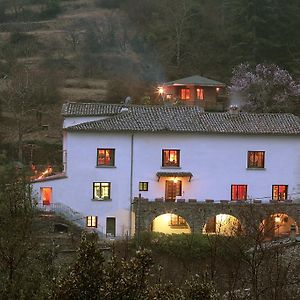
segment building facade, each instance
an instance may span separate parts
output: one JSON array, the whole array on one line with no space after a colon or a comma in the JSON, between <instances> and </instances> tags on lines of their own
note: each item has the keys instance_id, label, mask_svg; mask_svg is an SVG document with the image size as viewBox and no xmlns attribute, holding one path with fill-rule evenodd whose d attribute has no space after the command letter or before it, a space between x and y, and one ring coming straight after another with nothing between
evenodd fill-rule
<instances>
[{"instance_id":1,"label":"building facade","mask_svg":"<svg viewBox=\"0 0 300 300\"><path fill-rule=\"evenodd\" d=\"M195 106L131 106L125 107L118 105L68 103L63 106L64 124L64 138L63 143L65 168L64 173L37 180L32 184L40 201L46 203L63 203L87 217L86 222L89 227L97 225L98 230L109 236L121 236L134 233L134 218L132 212L133 199L138 196L159 202L225 202L244 202L258 200L264 204L271 201L290 202L300 197L300 119L289 114L207 113ZM179 218L173 222L182 222Z\"/></svg>"}]
</instances>

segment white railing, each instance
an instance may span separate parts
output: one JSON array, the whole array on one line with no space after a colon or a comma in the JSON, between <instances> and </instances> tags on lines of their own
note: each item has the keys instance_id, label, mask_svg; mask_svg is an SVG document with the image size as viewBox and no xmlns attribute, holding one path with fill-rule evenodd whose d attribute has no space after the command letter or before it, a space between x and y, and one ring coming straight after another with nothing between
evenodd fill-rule
<instances>
[{"instance_id":1,"label":"white railing","mask_svg":"<svg viewBox=\"0 0 300 300\"><path fill-rule=\"evenodd\" d=\"M88 230L92 232L96 232L99 236L99 237L103 238L104 236L102 227L98 228L87 228L86 225L86 216L81 213L74 210L68 206L62 203L57 202L55 203L50 203L50 205L43 205L43 203L39 202L36 206L39 210L47 212L53 212L61 216L70 222L75 224L79 227Z\"/></svg>"}]
</instances>

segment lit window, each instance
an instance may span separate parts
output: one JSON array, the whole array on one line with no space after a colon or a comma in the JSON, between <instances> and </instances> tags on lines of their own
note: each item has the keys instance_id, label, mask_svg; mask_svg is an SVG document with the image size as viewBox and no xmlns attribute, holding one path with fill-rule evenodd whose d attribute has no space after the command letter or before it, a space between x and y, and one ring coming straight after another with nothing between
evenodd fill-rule
<instances>
[{"instance_id":1,"label":"lit window","mask_svg":"<svg viewBox=\"0 0 300 300\"><path fill-rule=\"evenodd\" d=\"M148 182L139 182L139 191L148 191Z\"/></svg>"},{"instance_id":2,"label":"lit window","mask_svg":"<svg viewBox=\"0 0 300 300\"><path fill-rule=\"evenodd\" d=\"M247 185L231 185L231 200L246 200L247 198Z\"/></svg>"},{"instance_id":3,"label":"lit window","mask_svg":"<svg viewBox=\"0 0 300 300\"><path fill-rule=\"evenodd\" d=\"M187 221L186 223L185 219L180 216L173 214L171 214L170 225L170 226L175 227L187 228L188 226Z\"/></svg>"},{"instance_id":4,"label":"lit window","mask_svg":"<svg viewBox=\"0 0 300 300\"><path fill-rule=\"evenodd\" d=\"M97 216L87 216L86 219L86 227L98 228L97 227Z\"/></svg>"},{"instance_id":5,"label":"lit window","mask_svg":"<svg viewBox=\"0 0 300 300\"><path fill-rule=\"evenodd\" d=\"M272 199L275 200L285 200L287 199L288 191L288 185L273 185L272 188Z\"/></svg>"},{"instance_id":6,"label":"lit window","mask_svg":"<svg viewBox=\"0 0 300 300\"><path fill-rule=\"evenodd\" d=\"M204 92L203 88L197 88L196 91L196 99L200 100L204 100Z\"/></svg>"},{"instance_id":7,"label":"lit window","mask_svg":"<svg viewBox=\"0 0 300 300\"><path fill-rule=\"evenodd\" d=\"M162 150L162 165L163 167L168 166L172 166L179 167L180 155L180 150Z\"/></svg>"},{"instance_id":8,"label":"lit window","mask_svg":"<svg viewBox=\"0 0 300 300\"><path fill-rule=\"evenodd\" d=\"M190 98L190 89L186 88L184 88L180 90L180 95L182 100L189 100Z\"/></svg>"},{"instance_id":9,"label":"lit window","mask_svg":"<svg viewBox=\"0 0 300 300\"><path fill-rule=\"evenodd\" d=\"M106 200L110 199L110 194L111 186L110 182L94 182L93 185L93 199L100 200Z\"/></svg>"},{"instance_id":10,"label":"lit window","mask_svg":"<svg viewBox=\"0 0 300 300\"><path fill-rule=\"evenodd\" d=\"M165 200L168 201L174 202L176 200L176 196L182 196L182 181L178 180L174 181L175 180L166 180L165 185Z\"/></svg>"},{"instance_id":11,"label":"lit window","mask_svg":"<svg viewBox=\"0 0 300 300\"><path fill-rule=\"evenodd\" d=\"M264 168L265 160L265 152L263 151L248 151L248 168Z\"/></svg>"},{"instance_id":12,"label":"lit window","mask_svg":"<svg viewBox=\"0 0 300 300\"><path fill-rule=\"evenodd\" d=\"M114 166L115 150L116 149L97 149L97 166Z\"/></svg>"},{"instance_id":13,"label":"lit window","mask_svg":"<svg viewBox=\"0 0 300 300\"><path fill-rule=\"evenodd\" d=\"M52 188L50 187L41 187L40 189L41 193L41 197L43 205L50 205L52 201Z\"/></svg>"}]
</instances>

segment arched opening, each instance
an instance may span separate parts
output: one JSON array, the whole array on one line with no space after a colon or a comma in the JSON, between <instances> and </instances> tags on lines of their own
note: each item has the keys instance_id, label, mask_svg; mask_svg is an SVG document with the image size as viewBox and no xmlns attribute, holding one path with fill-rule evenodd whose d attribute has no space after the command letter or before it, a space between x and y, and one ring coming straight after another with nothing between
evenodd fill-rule
<instances>
[{"instance_id":1,"label":"arched opening","mask_svg":"<svg viewBox=\"0 0 300 300\"><path fill-rule=\"evenodd\" d=\"M294 235L298 234L298 227L294 219L288 216L287 214L278 213L276 214L272 214L261 223L261 231L266 239L270 239L278 237L288 237L294 234Z\"/></svg>"},{"instance_id":2,"label":"arched opening","mask_svg":"<svg viewBox=\"0 0 300 300\"><path fill-rule=\"evenodd\" d=\"M203 233L206 234L217 234L229 236L233 236L238 234L241 233L241 225L238 219L235 217L231 215L225 214L219 214L215 216L210 218L209 218L208 222L205 225L203 229Z\"/></svg>"},{"instance_id":3,"label":"arched opening","mask_svg":"<svg viewBox=\"0 0 300 300\"><path fill-rule=\"evenodd\" d=\"M191 231L190 227L186 221L185 219L178 215L174 214L167 213L159 216L154 219L151 224L151 231L156 232L158 232L168 234L176 234L187 233L191 233Z\"/></svg>"}]
</instances>

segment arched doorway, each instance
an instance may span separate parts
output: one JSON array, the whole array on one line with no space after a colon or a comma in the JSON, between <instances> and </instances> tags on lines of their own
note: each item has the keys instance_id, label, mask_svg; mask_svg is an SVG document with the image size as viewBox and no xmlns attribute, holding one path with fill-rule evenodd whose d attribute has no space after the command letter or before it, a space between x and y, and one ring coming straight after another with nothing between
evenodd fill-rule
<instances>
[{"instance_id":1,"label":"arched doorway","mask_svg":"<svg viewBox=\"0 0 300 300\"><path fill-rule=\"evenodd\" d=\"M158 232L168 234L176 234L187 233L187 234L191 233L191 231L190 227L186 221L185 219L178 215L174 214L167 213L167 214L160 215L153 220L151 224L151 231L154 232Z\"/></svg>"},{"instance_id":2,"label":"arched doorway","mask_svg":"<svg viewBox=\"0 0 300 300\"><path fill-rule=\"evenodd\" d=\"M203 233L206 234L217 234L229 236L233 236L238 234L241 233L241 225L238 219L235 217L231 215L225 214L219 214L215 216L210 218L209 219L203 229Z\"/></svg>"},{"instance_id":3,"label":"arched doorway","mask_svg":"<svg viewBox=\"0 0 300 300\"><path fill-rule=\"evenodd\" d=\"M294 219L290 217L286 214L280 213L276 213L278 214L273 214L269 216L269 217L262 221L261 226L261 231L266 239L271 239L277 237L289 237L291 234L291 227L295 234L299 233L298 232L298 227Z\"/></svg>"}]
</instances>

